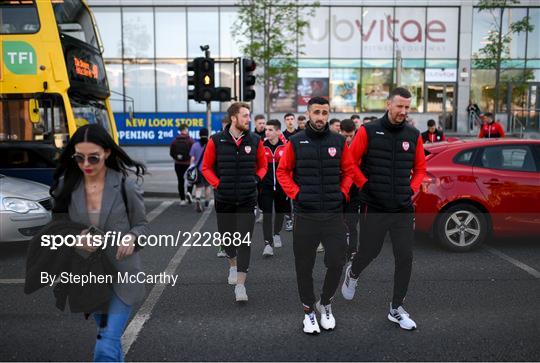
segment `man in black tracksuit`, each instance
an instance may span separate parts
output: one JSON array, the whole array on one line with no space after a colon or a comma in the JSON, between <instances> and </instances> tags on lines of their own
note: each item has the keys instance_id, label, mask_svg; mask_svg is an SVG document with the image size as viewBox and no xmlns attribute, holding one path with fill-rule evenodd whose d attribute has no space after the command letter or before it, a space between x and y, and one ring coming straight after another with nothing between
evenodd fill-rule
<instances>
[{"instance_id":1,"label":"man in black tracksuit","mask_svg":"<svg viewBox=\"0 0 540 363\"><path fill-rule=\"evenodd\" d=\"M399 324L401 328L411 330L416 328L416 324L402 306L409 284L412 266L412 247L414 239L414 211L411 198L418 190L426 172L425 159L421 136L418 130L405 122L409 109L412 96L408 90L398 87L390 93L387 103L387 111L382 118L364 125L358 131L351 145L351 153L353 161L357 166L353 178L355 183L361 190L361 198L364 203L361 213L361 225L359 249L353 260L352 265L348 266L341 292L346 300L351 300L354 295L359 275L380 252L387 232L390 232L395 260L394 291L388 319Z\"/></svg>"},{"instance_id":2,"label":"man in black tracksuit","mask_svg":"<svg viewBox=\"0 0 540 363\"><path fill-rule=\"evenodd\" d=\"M280 234L282 227L285 214L290 212L290 202L278 181L276 176L276 172L281 158L284 152L285 144L280 139L281 131L281 123L275 119L271 119L266 124L266 139L264 143L265 154L268 165L268 170L260 186L259 204L263 213L263 233L265 245L263 253L263 256L272 256L274 252L273 248L280 248L282 245ZM274 223L272 228L272 219L274 208L276 213Z\"/></svg>"},{"instance_id":3,"label":"man in black tracksuit","mask_svg":"<svg viewBox=\"0 0 540 363\"><path fill-rule=\"evenodd\" d=\"M314 309L314 306L321 314L321 325L323 329L330 330L335 328L335 320L332 313L331 302L338 287L343 267L346 261L346 228L343 221L342 205L348 194L347 181L354 169L344 137L329 130L328 121L330 108L328 100L320 97L313 97L308 104L308 121L305 130L293 135L288 142L278 168L277 177L286 194L293 200L294 214L293 246L299 294L304 307L304 332L311 334L320 332ZM315 263L317 247L321 241L325 250L324 260L327 270L320 301L316 302L313 286L312 271Z\"/></svg>"},{"instance_id":4,"label":"man in black tracksuit","mask_svg":"<svg viewBox=\"0 0 540 363\"><path fill-rule=\"evenodd\" d=\"M230 120L224 131L214 134L208 141L204 155L202 169L203 176L215 190L215 208L217 216L218 231L221 235L221 243L229 259L229 272L228 283L235 286L236 302L248 301L245 285L250 259L250 245L253 232L255 219L254 212L257 202L257 186L266 174L267 167L262 140L259 136L249 131L250 113L249 105L240 102L231 104L227 112ZM239 233L240 239L234 237L234 233Z\"/></svg>"}]
</instances>

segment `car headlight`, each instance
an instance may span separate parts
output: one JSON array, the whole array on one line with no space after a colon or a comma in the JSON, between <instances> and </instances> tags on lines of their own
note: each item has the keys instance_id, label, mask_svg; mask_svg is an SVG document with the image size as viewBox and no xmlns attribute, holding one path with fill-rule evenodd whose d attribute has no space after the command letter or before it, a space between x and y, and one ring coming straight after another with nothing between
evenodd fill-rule
<instances>
[{"instance_id":1,"label":"car headlight","mask_svg":"<svg viewBox=\"0 0 540 363\"><path fill-rule=\"evenodd\" d=\"M33 201L23 199L15 198L4 198L2 202L3 206L5 210L23 214L28 213L29 211L41 209L40 205Z\"/></svg>"}]
</instances>

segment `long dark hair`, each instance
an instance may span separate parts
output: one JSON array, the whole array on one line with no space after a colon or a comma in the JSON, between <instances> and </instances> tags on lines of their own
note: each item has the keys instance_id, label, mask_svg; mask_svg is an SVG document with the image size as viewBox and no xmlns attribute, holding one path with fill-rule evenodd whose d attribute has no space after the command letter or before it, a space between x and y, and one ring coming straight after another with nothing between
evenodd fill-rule
<instances>
[{"instance_id":1,"label":"long dark hair","mask_svg":"<svg viewBox=\"0 0 540 363\"><path fill-rule=\"evenodd\" d=\"M146 172L146 168L143 164L132 159L116 144L111 136L102 126L95 124L90 124L79 127L69 140L60 157L59 162L53 176L53 184L50 190L50 194L55 198L57 207L60 204L64 209L69 203L71 194L75 188L83 178L83 174L76 162L72 157L75 152L75 145L84 142L90 142L100 146L104 149L110 151L110 155L105 161L105 166L121 173L126 176L130 173L132 173L141 178ZM62 190L56 191L61 177L64 177Z\"/></svg>"}]
</instances>

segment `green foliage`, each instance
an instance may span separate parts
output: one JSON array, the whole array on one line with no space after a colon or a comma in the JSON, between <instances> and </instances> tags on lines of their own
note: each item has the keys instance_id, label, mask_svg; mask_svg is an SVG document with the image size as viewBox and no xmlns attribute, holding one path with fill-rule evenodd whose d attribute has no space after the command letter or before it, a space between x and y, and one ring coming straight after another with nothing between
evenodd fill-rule
<instances>
[{"instance_id":1,"label":"green foliage","mask_svg":"<svg viewBox=\"0 0 540 363\"><path fill-rule=\"evenodd\" d=\"M281 85L287 90L291 90L296 85L297 69L297 52L303 55L301 40L309 24L305 19L314 15L315 8L319 6L318 0L311 4L300 4L295 0L240 0L236 3L239 8L238 18L233 26L232 33L244 55L255 60L259 70L264 70L262 76L257 77L257 81L262 84L265 92L265 105L268 105L269 96L271 91Z\"/></svg>"}]
</instances>

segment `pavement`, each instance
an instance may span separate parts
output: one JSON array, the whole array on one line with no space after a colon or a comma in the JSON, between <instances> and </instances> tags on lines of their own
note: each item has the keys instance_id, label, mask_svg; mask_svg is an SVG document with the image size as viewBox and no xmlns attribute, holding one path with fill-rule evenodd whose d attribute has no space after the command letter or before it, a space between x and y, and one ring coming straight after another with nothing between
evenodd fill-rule
<instances>
[{"instance_id":1,"label":"pavement","mask_svg":"<svg viewBox=\"0 0 540 363\"><path fill-rule=\"evenodd\" d=\"M466 253L447 252L425 236L417 236L413 274L405 306L419 326L412 332L402 330L386 318L393 282L393 260L390 241L385 242L381 255L363 272L354 301L346 301L338 294L333 304L337 325L336 330L309 337L301 332L303 314L297 293L291 232L282 232L283 247L275 250L275 257L263 258L262 226L257 223L253 237L251 266L247 284L248 302L240 306L234 300L234 287L227 284L227 261L216 257L217 247L147 247L140 252L146 273L168 271L178 275L178 285L148 284L145 300L133 307L132 317L122 340L129 361L540 361L540 316L536 310L540 297L540 244L534 239L489 240L482 248ZM91 361L96 329L94 322L85 320L82 315L59 311L55 308L52 289L44 288L31 295L23 294L26 244L0 244L0 361ZM145 202L152 232L161 235L183 232L216 232L215 214L211 209L201 214L168 198L147 197ZM315 289L319 292L324 276L323 253L318 255L314 271ZM157 175L154 184L160 185Z\"/></svg>"}]
</instances>

